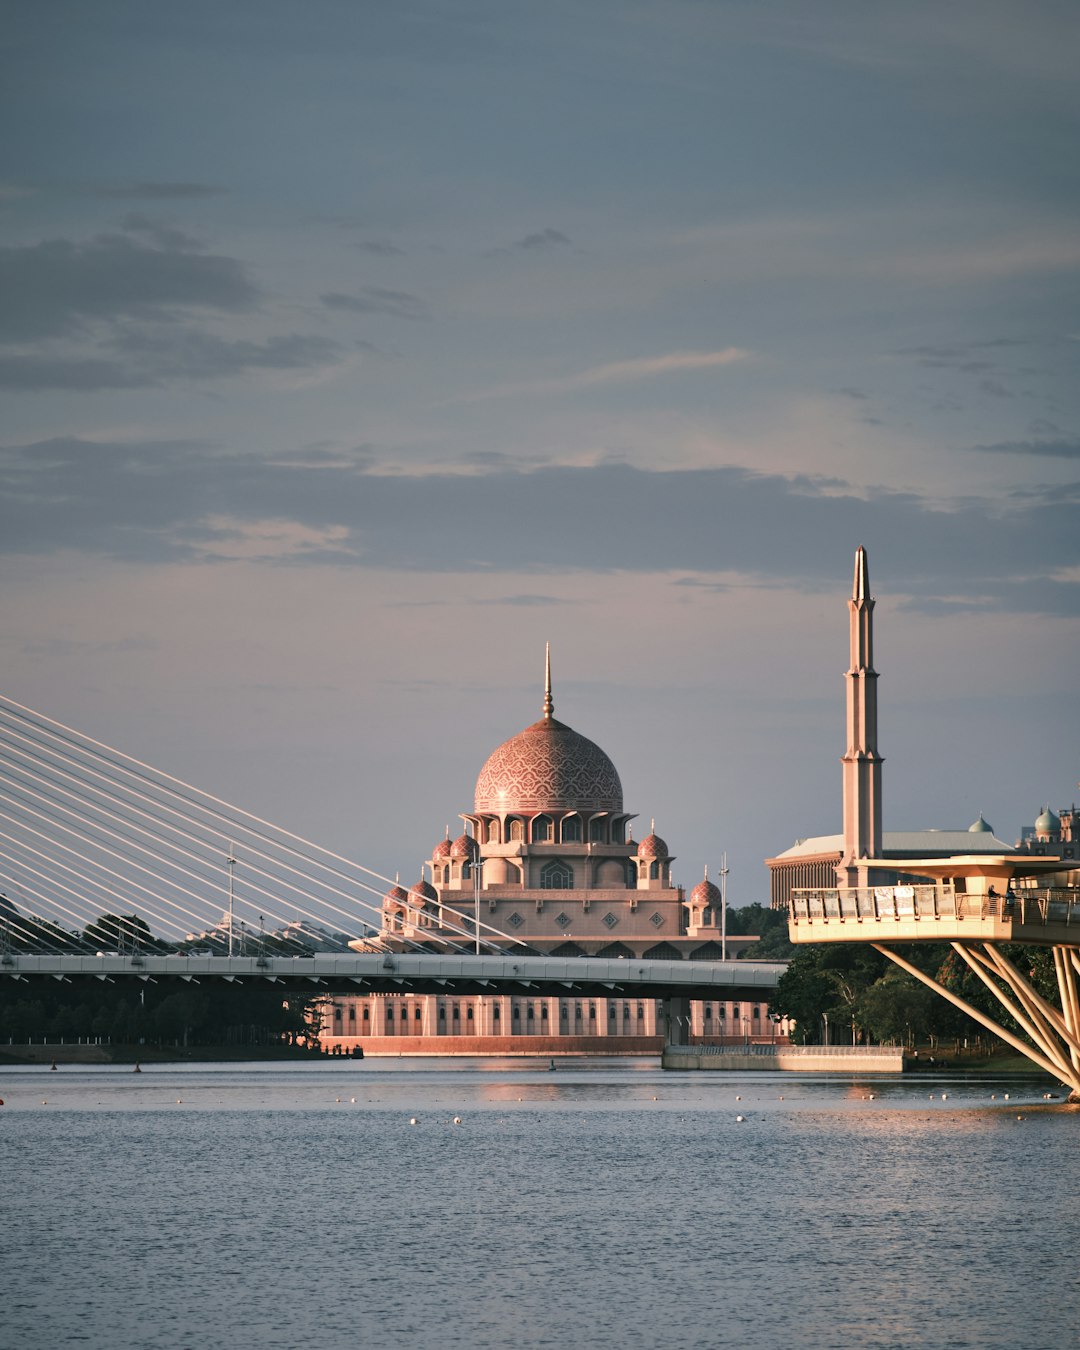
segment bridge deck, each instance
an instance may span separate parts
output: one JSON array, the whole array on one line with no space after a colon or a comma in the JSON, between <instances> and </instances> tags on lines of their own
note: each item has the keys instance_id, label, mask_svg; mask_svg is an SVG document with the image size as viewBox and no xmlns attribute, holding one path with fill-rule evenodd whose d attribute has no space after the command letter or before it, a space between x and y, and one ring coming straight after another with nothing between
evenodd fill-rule
<instances>
[{"instance_id":1,"label":"bridge deck","mask_svg":"<svg viewBox=\"0 0 1080 1350\"><path fill-rule=\"evenodd\" d=\"M454 994L464 993L623 996L655 998L684 997L696 999L767 998L786 967L786 962L641 960L582 957L523 957L508 955L364 954L317 954L311 957L220 957L113 955L93 956L5 955L0 963L0 977L17 978L183 980L196 982L265 980L289 986L323 987L328 991Z\"/></svg>"},{"instance_id":2,"label":"bridge deck","mask_svg":"<svg viewBox=\"0 0 1080 1350\"><path fill-rule=\"evenodd\" d=\"M946 884L793 891L789 915L789 936L793 943L854 941L887 943L971 941L1014 942L1032 945L1080 945L1080 887L1024 889L1012 897L958 892Z\"/></svg>"}]
</instances>

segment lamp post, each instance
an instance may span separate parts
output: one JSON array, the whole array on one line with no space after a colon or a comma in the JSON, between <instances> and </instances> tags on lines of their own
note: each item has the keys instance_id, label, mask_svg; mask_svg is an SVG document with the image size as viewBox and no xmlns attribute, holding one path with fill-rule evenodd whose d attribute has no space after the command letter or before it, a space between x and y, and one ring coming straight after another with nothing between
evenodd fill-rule
<instances>
[{"instance_id":1,"label":"lamp post","mask_svg":"<svg viewBox=\"0 0 1080 1350\"><path fill-rule=\"evenodd\" d=\"M473 862L474 896L474 928L475 954L479 956L481 952L480 919L480 903L481 875L484 861L479 857L479 850L477 845L477 856Z\"/></svg>"},{"instance_id":2,"label":"lamp post","mask_svg":"<svg viewBox=\"0 0 1080 1350\"><path fill-rule=\"evenodd\" d=\"M726 879L728 874L727 855L726 849L722 854L722 858L720 870L721 918L721 951L722 961L727 961L726 940Z\"/></svg>"},{"instance_id":3,"label":"lamp post","mask_svg":"<svg viewBox=\"0 0 1080 1350\"><path fill-rule=\"evenodd\" d=\"M234 953L233 946L234 912L234 871L236 864L233 846L230 842L225 862L227 871L228 885L227 889L228 897L228 957L232 957Z\"/></svg>"}]
</instances>

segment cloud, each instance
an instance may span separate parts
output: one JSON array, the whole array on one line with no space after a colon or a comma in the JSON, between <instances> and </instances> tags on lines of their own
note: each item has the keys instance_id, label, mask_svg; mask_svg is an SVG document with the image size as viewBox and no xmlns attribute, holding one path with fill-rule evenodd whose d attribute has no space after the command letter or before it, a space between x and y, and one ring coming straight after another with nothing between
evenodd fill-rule
<instances>
[{"instance_id":1,"label":"cloud","mask_svg":"<svg viewBox=\"0 0 1080 1350\"><path fill-rule=\"evenodd\" d=\"M521 239L513 242L511 247L528 251L549 250L555 248L569 246L572 242L569 237L560 231L549 226L541 230L527 235Z\"/></svg>"},{"instance_id":2,"label":"cloud","mask_svg":"<svg viewBox=\"0 0 1080 1350\"><path fill-rule=\"evenodd\" d=\"M627 571L719 582L808 588L831 581L860 540L870 541L874 563L890 576L890 593L921 606L973 605L981 609L1080 615L1079 544L1074 499L1057 487L1030 491L1008 504L966 501L951 510L934 509L912 494L882 491L867 496L732 467L681 471L643 471L624 464L401 476L373 470L366 452L313 466L284 456L225 455L211 447L91 442L66 438L0 450L0 487L10 507L0 550L38 556L60 550L152 563L189 559L283 558L296 563L424 572L497 572L511 566L520 574ZM547 603L542 590L521 592L518 604Z\"/></svg>"},{"instance_id":3,"label":"cloud","mask_svg":"<svg viewBox=\"0 0 1080 1350\"><path fill-rule=\"evenodd\" d=\"M0 388L26 392L54 389L81 391L145 387L154 383L153 377L118 362L95 358L75 358L27 355L0 355Z\"/></svg>"},{"instance_id":4,"label":"cloud","mask_svg":"<svg viewBox=\"0 0 1080 1350\"><path fill-rule=\"evenodd\" d=\"M0 387L23 392L59 389L88 392L99 390L149 388L177 380L225 379L256 370L302 370L330 366L339 359L341 347L326 337L300 334L274 335L263 341L231 340L194 328L136 326L123 329L103 345L120 359L55 355L0 355Z\"/></svg>"},{"instance_id":5,"label":"cloud","mask_svg":"<svg viewBox=\"0 0 1080 1350\"><path fill-rule=\"evenodd\" d=\"M165 318L174 307L199 307L235 312L252 308L259 294L242 264L234 258L193 252L187 247L150 247L125 235L102 235L83 243L58 238L33 245L0 248L0 290L6 297L0 313L0 342L62 335L82 330L89 321L135 316Z\"/></svg>"},{"instance_id":6,"label":"cloud","mask_svg":"<svg viewBox=\"0 0 1080 1350\"><path fill-rule=\"evenodd\" d=\"M165 223L141 213L132 212L127 214L121 222L121 226L126 232L144 236L154 245L160 248L181 251L201 251L205 245L201 240Z\"/></svg>"},{"instance_id":7,"label":"cloud","mask_svg":"<svg viewBox=\"0 0 1080 1350\"><path fill-rule=\"evenodd\" d=\"M327 365L336 360L340 351L339 345L326 337L300 334L275 335L263 341L225 339L200 329L169 327L149 329L143 326L134 326L124 330L110 345L128 357L136 370L141 369L149 380L225 378L253 370L298 370Z\"/></svg>"},{"instance_id":8,"label":"cloud","mask_svg":"<svg viewBox=\"0 0 1080 1350\"><path fill-rule=\"evenodd\" d=\"M544 594L526 593L522 594L485 598L479 598L468 602L479 606L516 607L530 608L535 607L576 605L581 602Z\"/></svg>"},{"instance_id":9,"label":"cloud","mask_svg":"<svg viewBox=\"0 0 1080 1350\"><path fill-rule=\"evenodd\" d=\"M598 365L565 377L515 383L481 394L479 398L497 398L529 393L556 393L645 379L663 375L718 368L748 359L753 355L750 351L733 347L715 351L683 351Z\"/></svg>"},{"instance_id":10,"label":"cloud","mask_svg":"<svg viewBox=\"0 0 1080 1350\"><path fill-rule=\"evenodd\" d=\"M365 287L357 294L333 292L321 294L320 299L328 309L348 312L370 314L385 314L401 318L414 319L429 317L429 309L426 303L417 297L406 292L375 287Z\"/></svg>"},{"instance_id":11,"label":"cloud","mask_svg":"<svg viewBox=\"0 0 1080 1350\"><path fill-rule=\"evenodd\" d=\"M1053 440L1010 441L977 445L970 447L974 452L1025 456L1038 456L1061 459L1080 459L1080 439L1061 439Z\"/></svg>"},{"instance_id":12,"label":"cloud","mask_svg":"<svg viewBox=\"0 0 1080 1350\"><path fill-rule=\"evenodd\" d=\"M356 249L377 256L404 256L404 251L385 240L372 240L355 241L351 246Z\"/></svg>"},{"instance_id":13,"label":"cloud","mask_svg":"<svg viewBox=\"0 0 1080 1350\"><path fill-rule=\"evenodd\" d=\"M163 200L197 199L225 195L226 189L216 186L193 182L137 181L124 184L108 184L92 185L84 189L86 195L108 199Z\"/></svg>"}]
</instances>

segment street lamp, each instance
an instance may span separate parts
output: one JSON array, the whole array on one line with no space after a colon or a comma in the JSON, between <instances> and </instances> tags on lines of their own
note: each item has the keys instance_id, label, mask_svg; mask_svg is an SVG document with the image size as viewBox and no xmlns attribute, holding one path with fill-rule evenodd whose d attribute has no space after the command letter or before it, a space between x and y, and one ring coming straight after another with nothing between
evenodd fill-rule
<instances>
[{"instance_id":1,"label":"street lamp","mask_svg":"<svg viewBox=\"0 0 1080 1350\"><path fill-rule=\"evenodd\" d=\"M233 846L230 842L225 862L227 871L228 885L227 889L228 897L228 957L232 957L234 953L233 948L234 912L234 871L236 864Z\"/></svg>"},{"instance_id":2,"label":"street lamp","mask_svg":"<svg viewBox=\"0 0 1080 1350\"><path fill-rule=\"evenodd\" d=\"M727 855L726 849L722 854L722 858L720 870L721 918L721 949L722 961L727 961L726 940L726 879L728 874Z\"/></svg>"},{"instance_id":3,"label":"street lamp","mask_svg":"<svg viewBox=\"0 0 1080 1350\"><path fill-rule=\"evenodd\" d=\"M481 875L484 861L479 857L479 851L477 845L477 856L473 862L474 896L474 926L475 954L479 956L481 952L480 921L480 901Z\"/></svg>"}]
</instances>

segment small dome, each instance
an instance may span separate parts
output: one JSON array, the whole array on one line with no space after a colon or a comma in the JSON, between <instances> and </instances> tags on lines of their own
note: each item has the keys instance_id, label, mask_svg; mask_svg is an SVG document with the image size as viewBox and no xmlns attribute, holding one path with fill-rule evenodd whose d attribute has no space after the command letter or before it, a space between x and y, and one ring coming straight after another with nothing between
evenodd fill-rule
<instances>
[{"instance_id":1,"label":"small dome","mask_svg":"<svg viewBox=\"0 0 1080 1350\"><path fill-rule=\"evenodd\" d=\"M451 842L448 836L439 841L433 850L432 857L435 860L440 860L448 858L451 853Z\"/></svg>"},{"instance_id":2,"label":"small dome","mask_svg":"<svg viewBox=\"0 0 1080 1350\"><path fill-rule=\"evenodd\" d=\"M1040 835L1053 835L1060 832L1060 818L1046 806L1035 822L1036 833Z\"/></svg>"},{"instance_id":3,"label":"small dome","mask_svg":"<svg viewBox=\"0 0 1080 1350\"><path fill-rule=\"evenodd\" d=\"M705 878L690 891L689 904L693 907L710 907L719 909L722 902L720 889L708 879L706 872Z\"/></svg>"},{"instance_id":4,"label":"small dome","mask_svg":"<svg viewBox=\"0 0 1080 1350\"><path fill-rule=\"evenodd\" d=\"M654 833L650 833L640 843L638 847L638 857L651 859L655 858L666 859L670 857L668 847L665 841Z\"/></svg>"},{"instance_id":5,"label":"small dome","mask_svg":"<svg viewBox=\"0 0 1080 1350\"><path fill-rule=\"evenodd\" d=\"M383 901L384 907L388 907L404 906L408 901L408 894L399 884L395 884L386 894Z\"/></svg>"},{"instance_id":6,"label":"small dome","mask_svg":"<svg viewBox=\"0 0 1080 1350\"><path fill-rule=\"evenodd\" d=\"M427 882L425 878L421 878L410 890L407 897L410 905L415 908L421 909L431 904L437 903L437 894L433 887Z\"/></svg>"},{"instance_id":7,"label":"small dome","mask_svg":"<svg viewBox=\"0 0 1080 1350\"><path fill-rule=\"evenodd\" d=\"M976 833L993 833L993 828L984 818L981 813L977 820L969 826L969 832Z\"/></svg>"},{"instance_id":8,"label":"small dome","mask_svg":"<svg viewBox=\"0 0 1080 1350\"><path fill-rule=\"evenodd\" d=\"M478 852L478 847L475 840L470 836L463 833L450 846L449 855L450 859L472 859L476 857Z\"/></svg>"}]
</instances>

